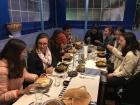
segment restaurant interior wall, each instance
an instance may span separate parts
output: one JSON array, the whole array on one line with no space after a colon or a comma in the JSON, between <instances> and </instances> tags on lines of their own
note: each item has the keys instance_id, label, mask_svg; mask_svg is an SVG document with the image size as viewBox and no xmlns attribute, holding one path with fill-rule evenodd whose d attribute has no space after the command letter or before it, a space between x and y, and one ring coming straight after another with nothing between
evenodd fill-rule
<instances>
[{"instance_id":1,"label":"restaurant interior wall","mask_svg":"<svg viewBox=\"0 0 140 105\"><path fill-rule=\"evenodd\" d=\"M50 17L48 21L45 21L45 29L61 27L65 24L70 24L73 28L77 29L84 29L84 21L80 21L70 20L71 21L66 20L66 0L49 0L50 8ZM110 25L114 27L120 25L121 25L129 29L132 29L133 24L134 20L136 5L136 0L126 0L126 3L124 17L123 21L88 21L88 28L92 28L90 27L94 24L100 25L98 26L102 29L105 25ZM5 27L6 27L5 25L10 22L10 20L8 8L8 0L0 0L0 39L3 39L8 38L9 33L8 32ZM23 26L22 31L22 35L25 35L34 32L40 31L41 27L40 22L33 22L27 23L29 22L23 22L22 24ZM55 4L56 2L56 6Z\"/></svg>"}]
</instances>

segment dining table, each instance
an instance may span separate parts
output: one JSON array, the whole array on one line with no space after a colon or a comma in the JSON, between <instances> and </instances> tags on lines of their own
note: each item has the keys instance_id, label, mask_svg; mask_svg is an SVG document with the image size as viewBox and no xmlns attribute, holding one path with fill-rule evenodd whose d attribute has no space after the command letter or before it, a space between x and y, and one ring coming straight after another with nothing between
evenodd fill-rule
<instances>
[{"instance_id":1,"label":"dining table","mask_svg":"<svg viewBox=\"0 0 140 105\"><path fill-rule=\"evenodd\" d=\"M107 73L106 67L101 67L101 68L96 66L96 62L97 60L101 60L100 58L96 59L91 56L95 55L93 56L95 57L96 52L98 51L92 51L89 58L85 60L85 72L83 73L78 72L77 76L73 77L69 77L67 74L68 71L75 71L78 64L79 57L79 53L73 54L72 53L73 59L69 62L64 62L67 63L69 66L67 71L63 73L58 73L54 71L52 75L47 75L47 78L51 78L52 80L51 86L50 86L48 91L47 92L42 94L42 100L41 98L42 103L43 103L49 100L54 99L60 99L62 97L66 90L73 88L77 88L82 86L86 87L87 92L90 94L91 98L91 100L90 105L97 105L98 95L99 89L99 85L101 80L101 76L102 72L103 74ZM33 105L32 102L33 104L36 100L36 93L32 93L30 94L25 94L18 99L13 105ZM59 86L55 86L56 79L56 75L58 78L60 83ZM63 83L65 80L69 81L69 82L68 86L64 86ZM101 59L105 60L104 58Z\"/></svg>"}]
</instances>

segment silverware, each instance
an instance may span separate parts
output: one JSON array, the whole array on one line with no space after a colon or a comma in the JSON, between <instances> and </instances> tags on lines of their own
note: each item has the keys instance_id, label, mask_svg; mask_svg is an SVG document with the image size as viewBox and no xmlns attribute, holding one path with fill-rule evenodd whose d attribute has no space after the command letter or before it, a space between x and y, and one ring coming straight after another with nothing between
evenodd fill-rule
<instances>
[{"instance_id":1,"label":"silverware","mask_svg":"<svg viewBox=\"0 0 140 105\"><path fill-rule=\"evenodd\" d=\"M81 78L86 79L95 79L92 77L82 76L78 76Z\"/></svg>"},{"instance_id":2,"label":"silverware","mask_svg":"<svg viewBox=\"0 0 140 105\"><path fill-rule=\"evenodd\" d=\"M43 94L46 95L48 97L49 97L51 96L45 93Z\"/></svg>"},{"instance_id":3,"label":"silverware","mask_svg":"<svg viewBox=\"0 0 140 105\"><path fill-rule=\"evenodd\" d=\"M33 102L32 102L27 105L33 105L35 103Z\"/></svg>"}]
</instances>

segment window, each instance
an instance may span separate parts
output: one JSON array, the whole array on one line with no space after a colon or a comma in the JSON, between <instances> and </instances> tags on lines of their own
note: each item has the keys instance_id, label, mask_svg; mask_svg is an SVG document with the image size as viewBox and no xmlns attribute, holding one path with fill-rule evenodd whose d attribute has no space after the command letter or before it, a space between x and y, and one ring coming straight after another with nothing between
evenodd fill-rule
<instances>
[{"instance_id":1,"label":"window","mask_svg":"<svg viewBox=\"0 0 140 105\"><path fill-rule=\"evenodd\" d=\"M8 0L9 6L10 21L13 22L31 22L38 21L42 20L40 18L40 0ZM44 12L44 19L46 22L49 18L49 0L43 0Z\"/></svg>"},{"instance_id":2,"label":"window","mask_svg":"<svg viewBox=\"0 0 140 105\"><path fill-rule=\"evenodd\" d=\"M89 0L88 11L88 20L99 21L123 21L124 14L125 8L125 0ZM66 0L66 20L85 20L85 0Z\"/></svg>"}]
</instances>

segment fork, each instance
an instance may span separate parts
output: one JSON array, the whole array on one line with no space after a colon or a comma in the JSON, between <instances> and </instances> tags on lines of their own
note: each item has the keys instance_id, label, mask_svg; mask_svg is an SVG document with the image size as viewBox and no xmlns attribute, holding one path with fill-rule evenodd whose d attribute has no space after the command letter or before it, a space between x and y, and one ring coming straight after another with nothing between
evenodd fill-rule
<instances>
[{"instance_id":1,"label":"fork","mask_svg":"<svg viewBox=\"0 0 140 105\"><path fill-rule=\"evenodd\" d=\"M87 79L93 79L95 78L91 77L79 76L80 78Z\"/></svg>"}]
</instances>

